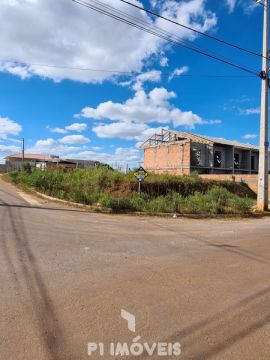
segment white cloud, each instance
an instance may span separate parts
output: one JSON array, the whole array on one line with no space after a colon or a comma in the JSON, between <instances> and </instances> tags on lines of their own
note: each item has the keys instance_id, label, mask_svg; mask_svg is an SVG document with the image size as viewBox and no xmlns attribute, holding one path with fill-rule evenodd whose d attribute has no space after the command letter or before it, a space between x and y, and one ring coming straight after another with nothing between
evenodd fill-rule
<instances>
[{"instance_id":1,"label":"white cloud","mask_svg":"<svg viewBox=\"0 0 270 360\"><path fill-rule=\"evenodd\" d=\"M98 160L98 161L109 164L115 167L117 163L117 165L124 165L129 164L129 168L135 166L142 162L142 152L135 148L126 148L120 147L115 149L114 153L105 153L97 152L89 150L81 151L79 152L66 154L66 158L73 159Z\"/></svg>"},{"instance_id":2,"label":"white cloud","mask_svg":"<svg viewBox=\"0 0 270 360\"><path fill-rule=\"evenodd\" d=\"M241 4L244 9L244 13L248 15L250 15L255 9L261 7L257 5L259 4L256 4L256 2L252 2L252 1L249 3L245 1L241 0Z\"/></svg>"},{"instance_id":3,"label":"white cloud","mask_svg":"<svg viewBox=\"0 0 270 360\"><path fill-rule=\"evenodd\" d=\"M123 162L123 163L130 162L139 161L141 158L141 153L138 149L132 148L124 148L120 147L122 148L117 148L115 151L114 156L116 160L116 161Z\"/></svg>"},{"instance_id":4,"label":"white cloud","mask_svg":"<svg viewBox=\"0 0 270 360\"><path fill-rule=\"evenodd\" d=\"M135 84L133 85L133 89L136 91L138 91L142 89L145 82L154 82L152 83L160 82L161 78L161 71L156 70L152 70L147 72L146 72L139 75L135 78Z\"/></svg>"},{"instance_id":5,"label":"white cloud","mask_svg":"<svg viewBox=\"0 0 270 360\"><path fill-rule=\"evenodd\" d=\"M257 137L257 135L255 134L246 134L242 137L247 140L258 138Z\"/></svg>"},{"instance_id":6,"label":"white cloud","mask_svg":"<svg viewBox=\"0 0 270 360\"><path fill-rule=\"evenodd\" d=\"M21 148L17 146L11 145L1 145L0 143L0 158L2 158L11 154L13 154L21 152Z\"/></svg>"},{"instance_id":7,"label":"white cloud","mask_svg":"<svg viewBox=\"0 0 270 360\"><path fill-rule=\"evenodd\" d=\"M83 123L73 123L73 124L66 126L65 129L69 131L83 132L84 131L87 129L87 124Z\"/></svg>"},{"instance_id":8,"label":"white cloud","mask_svg":"<svg viewBox=\"0 0 270 360\"><path fill-rule=\"evenodd\" d=\"M0 71L5 72L7 72L13 75L19 76L22 79L26 79L30 77L30 72L28 71L28 67L24 65L18 65L18 64L7 61L8 62L1 62L0 60Z\"/></svg>"},{"instance_id":9,"label":"white cloud","mask_svg":"<svg viewBox=\"0 0 270 360\"><path fill-rule=\"evenodd\" d=\"M161 8L160 13L165 17L167 17L175 21L194 28L202 32L205 32L215 27L217 23L217 19L216 15L212 12L206 9L205 4L206 6L207 1L203 0L196 0L184 1L180 2L171 0L173 1L165 1L161 4ZM157 18L156 25L167 31L171 32L178 36L182 38L187 38L190 40L195 39L197 35L189 30L182 27L176 26L174 24L160 18Z\"/></svg>"},{"instance_id":10,"label":"white cloud","mask_svg":"<svg viewBox=\"0 0 270 360\"><path fill-rule=\"evenodd\" d=\"M220 120L208 120L210 121L206 121L205 124L211 125L220 124L223 122Z\"/></svg>"},{"instance_id":11,"label":"white cloud","mask_svg":"<svg viewBox=\"0 0 270 360\"><path fill-rule=\"evenodd\" d=\"M124 72L141 71L147 60L158 55L169 46L164 41L151 35L88 9L71 1L63 0L37 0L33 1L23 0L2 0L0 16L0 70L19 76L24 79L34 75L59 81L63 79L67 79L84 82L99 82L113 77L113 73L93 71L79 71L74 68L113 69ZM187 25L191 25L201 31L207 31L215 27L217 20L215 14L206 9L206 0L194 0L180 2L165 0L160 10L163 15L168 16ZM161 27L184 39L192 40L196 37L192 32L168 23L160 19L152 19L145 13L129 6L117 0L105 0L108 4L150 23ZM63 68L41 66L42 64L62 66ZM167 64L164 59L163 65ZM134 2L141 5L139 1Z\"/></svg>"},{"instance_id":12,"label":"white cloud","mask_svg":"<svg viewBox=\"0 0 270 360\"><path fill-rule=\"evenodd\" d=\"M6 137L0 137L0 142L4 142L5 141L6 143L9 142L17 144L22 144L22 138L20 139L21 138L16 138L8 137L4 136Z\"/></svg>"},{"instance_id":13,"label":"white cloud","mask_svg":"<svg viewBox=\"0 0 270 360\"><path fill-rule=\"evenodd\" d=\"M40 154L40 153L60 155L63 156L65 153L73 151L80 151L84 149L84 147L72 146L60 143L59 140L51 138L47 138L49 139L45 139L37 140L34 145L30 147L26 147L26 152Z\"/></svg>"},{"instance_id":14,"label":"white cloud","mask_svg":"<svg viewBox=\"0 0 270 360\"><path fill-rule=\"evenodd\" d=\"M181 76L183 74L187 73L189 70L190 69L186 66L182 66L184 67L174 69L170 74L168 78L168 81L171 81L174 77Z\"/></svg>"},{"instance_id":15,"label":"white cloud","mask_svg":"<svg viewBox=\"0 0 270 360\"><path fill-rule=\"evenodd\" d=\"M161 78L161 71L156 70L152 70L141 74L136 77L136 80L143 83L144 82L148 81L153 82L159 82Z\"/></svg>"},{"instance_id":16,"label":"white cloud","mask_svg":"<svg viewBox=\"0 0 270 360\"><path fill-rule=\"evenodd\" d=\"M102 148L97 146L90 147L86 145L78 146L71 146L67 144L62 144L61 141L63 139L57 139L49 138L47 139L42 139L37 141L32 147L26 148L26 152L30 153L43 154L52 154L61 156L62 158L75 159L95 160L113 165L118 164L125 164L129 163L131 166L137 164L142 160L142 152L136 148L132 147L125 148L121 147L115 148L112 153L100 152ZM0 154L2 157L7 155L11 153L17 153L21 151L21 147L12 146L0 145ZM80 134L75 136L81 136Z\"/></svg>"},{"instance_id":17,"label":"white cloud","mask_svg":"<svg viewBox=\"0 0 270 360\"><path fill-rule=\"evenodd\" d=\"M236 6L240 6L243 10L243 11L246 15L250 15L256 8L260 8L256 2L252 0L248 1L244 0L227 0L225 1L229 11L229 13L231 13L235 10Z\"/></svg>"},{"instance_id":18,"label":"white cloud","mask_svg":"<svg viewBox=\"0 0 270 360\"><path fill-rule=\"evenodd\" d=\"M158 132L162 129L160 127L156 128L149 127L149 126L143 123L127 122L114 122L110 124L103 124L96 126L92 129L98 137L103 138L118 138L126 140L130 140L143 141L150 137L154 132Z\"/></svg>"},{"instance_id":19,"label":"white cloud","mask_svg":"<svg viewBox=\"0 0 270 360\"><path fill-rule=\"evenodd\" d=\"M65 129L57 127L56 128L52 128L48 127L50 131L50 132L55 133L62 134L66 134L68 131Z\"/></svg>"},{"instance_id":20,"label":"white cloud","mask_svg":"<svg viewBox=\"0 0 270 360\"><path fill-rule=\"evenodd\" d=\"M6 117L1 117L0 115L0 138L5 139L9 135L18 135L22 129L21 125L20 125L14 121Z\"/></svg>"},{"instance_id":21,"label":"white cloud","mask_svg":"<svg viewBox=\"0 0 270 360\"><path fill-rule=\"evenodd\" d=\"M162 56L160 59L160 66L163 67L167 67L168 65L168 58L166 56Z\"/></svg>"},{"instance_id":22,"label":"white cloud","mask_svg":"<svg viewBox=\"0 0 270 360\"><path fill-rule=\"evenodd\" d=\"M260 107L255 107L257 108L250 108L244 109L240 109L240 114L243 115L249 115L260 114Z\"/></svg>"},{"instance_id":23,"label":"white cloud","mask_svg":"<svg viewBox=\"0 0 270 360\"><path fill-rule=\"evenodd\" d=\"M60 139L59 138L59 142L65 144L85 144L90 142L90 139L82 135L69 135L64 137Z\"/></svg>"},{"instance_id":24,"label":"white cloud","mask_svg":"<svg viewBox=\"0 0 270 360\"><path fill-rule=\"evenodd\" d=\"M136 91L142 90L145 82L149 82L156 83L161 81L161 71L157 70L151 70L142 73L134 77L127 81L121 82L118 84L122 86L126 86L130 87L132 84L132 89Z\"/></svg>"},{"instance_id":25,"label":"white cloud","mask_svg":"<svg viewBox=\"0 0 270 360\"><path fill-rule=\"evenodd\" d=\"M113 121L124 122L126 127L131 127L131 123L150 123L154 122L162 124L167 124L172 123L175 127L180 126L184 126L191 129L197 125L210 124L211 122L204 120L199 116L191 111L183 111L170 103L170 100L176 97L176 93L167 91L165 88L155 88L148 93L143 90L137 91L134 96L123 103L116 103L109 101L99 104L96 108L86 107L82 109L80 114L75 116L89 118L97 120L103 120L107 119ZM103 133L103 137L109 131L118 131L123 125L116 124L108 125L101 124L95 127L95 131L100 133L100 129L107 130ZM132 130L133 132L135 127L139 128L139 125L132 124Z\"/></svg>"},{"instance_id":26,"label":"white cloud","mask_svg":"<svg viewBox=\"0 0 270 360\"><path fill-rule=\"evenodd\" d=\"M55 127L57 128L50 128L49 126L47 127L52 133L65 134L69 132L70 131L82 132L86 130L87 128L87 124L83 123L73 123L73 124L66 126L63 128Z\"/></svg>"},{"instance_id":27,"label":"white cloud","mask_svg":"<svg viewBox=\"0 0 270 360\"><path fill-rule=\"evenodd\" d=\"M234 9L236 5L237 0L226 0L226 3L229 9L230 14L232 12L233 12Z\"/></svg>"},{"instance_id":28,"label":"white cloud","mask_svg":"<svg viewBox=\"0 0 270 360\"><path fill-rule=\"evenodd\" d=\"M142 123L126 122L113 122L115 123L107 124L103 124L93 127L93 130L99 138L118 138L128 140L138 140L138 136L140 136L144 131L148 129L147 125Z\"/></svg>"},{"instance_id":29,"label":"white cloud","mask_svg":"<svg viewBox=\"0 0 270 360\"><path fill-rule=\"evenodd\" d=\"M35 146L37 146L37 147L46 149L54 146L58 143L57 142L56 140L52 138L50 138L43 140L39 140L37 141Z\"/></svg>"}]
</instances>

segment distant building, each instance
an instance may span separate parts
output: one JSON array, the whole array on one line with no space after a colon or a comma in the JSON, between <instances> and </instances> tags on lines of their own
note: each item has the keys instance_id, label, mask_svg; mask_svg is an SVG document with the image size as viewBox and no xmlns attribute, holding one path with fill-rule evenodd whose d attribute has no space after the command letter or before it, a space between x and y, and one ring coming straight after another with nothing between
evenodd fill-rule
<instances>
[{"instance_id":1,"label":"distant building","mask_svg":"<svg viewBox=\"0 0 270 360\"><path fill-rule=\"evenodd\" d=\"M167 130L162 130L161 134L155 134L148 139L142 146L144 150L144 166L147 171L156 173L187 174L196 171L200 174L257 174L259 162L259 148L255 145L226 140L221 138L214 138L206 136L197 135L190 133Z\"/></svg>"},{"instance_id":2,"label":"distant building","mask_svg":"<svg viewBox=\"0 0 270 360\"><path fill-rule=\"evenodd\" d=\"M54 168L63 168L67 169L82 168L93 167L100 163L99 162L90 160L83 160L63 159L56 155L40 154L30 154L24 153L24 162L29 163L32 168L46 169L47 168L51 169ZM5 158L6 162L5 165L6 171L20 170L22 165L22 154L9 155Z\"/></svg>"},{"instance_id":3,"label":"distant building","mask_svg":"<svg viewBox=\"0 0 270 360\"><path fill-rule=\"evenodd\" d=\"M0 164L0 173L6 173L7 172L7 168L6 164Z\"/></svg>"},{"instance_id":4,"label":"distant building","mask_svg":"<svg viewBox=\"0 0 270 360\"><path fill-rule=\"evenodd\" d=\"M65 160L70 161L76 164L76 167L80 168L84 168L95 167L99 165L100 163L99 161L89 160L85 160L71 159L67 159Z\"/></svg>"}]
</instances>

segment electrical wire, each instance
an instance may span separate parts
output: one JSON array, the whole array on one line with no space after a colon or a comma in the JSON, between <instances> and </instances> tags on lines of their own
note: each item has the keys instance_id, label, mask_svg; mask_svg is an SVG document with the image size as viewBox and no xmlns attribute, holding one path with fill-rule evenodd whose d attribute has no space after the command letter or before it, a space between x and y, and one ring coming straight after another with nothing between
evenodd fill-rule
<instances>
[{"instance_id":1,"label":"electrical wire","mask_svg":"<svg viewBox=\"0 0 270 360\"><path fill-rule=\"evenodd\" d=\"M217 55L213 53L208 49L203 49L193 44L192 46L181 40L175 35L165 30L158 27L153 24L149 24L149 22L147 22L139 18L126 13L109 5L104 3L97 0L90 0L91 2L104 9L104 8L115 14L122 16L126 21L126 17L127 18L133 22L135 21L136 24L139 23L147 27L147 29L153 30L153 29L166 36L177 41L177 42L181 41L182 46L185 45L188 47L192 47L192 49L196 49L200 52L202 51L212 55L215 56ZM229 62L233 61L223 56L218 55L220 56L218 57ZM90 5L91 4L87 3L86 4ZM81 1L85 4L85 2ZM243 64L239 64L237 65L241 65ZM243 67L245 67L244 64Z\"/></svg>"},{"instance_id":2,"label":"electrical wire","mask_svg":"<svg viewBox=\"0 0 270 360\"><path fill-rule=\"evenodd\" d=\"M102 14L110 17L121 22L151 34L167 41L196 52L218 61L222 62L233 67L260 77L260 73L253 69L236 64L229 60L222 59L222 58L216 55L211 54L194 46L188 45L182 41L175 39L175 36L170 37L163 33L159 33L151 28L138 24L133 21L126 18L121 17L119 14L117 15L118 10L113 8L116 13L112 13L106 10L106 6L108 9L108 5L101 3L99 3L103 5L103 8L98 8L97 6L78 0L71 0L78 4L91 9ZM129 14L124 14L127 15Z\"/></svg>"},{"instance_id":3,"label":"electrical wire","mask_svg":"<svg viewBox=\"0 0 270 360\"><path fill-rule=\"evenodd\" d=\"M95 10L104 14L104 7L108 9L113 12L113 15L110 11L110 15L106 14L108 16L115 17L115 13L122 16L125 16L124 20L121 16L121 19L118 18L116 19L126 23L127 19L126 18L137 21L146 26L147 26L147 29L139 27L139 29L144 31L149 32L156 36L161 37L160 34L161 32L163 40L165 34L167 41L176 43L181 44L181 46L197 52L205 54L206 52L211 58L216 58L216 54L211 53L209 50L202 49L198 47L193 45L189 45L175 36L175 35L168 32L144 21L135 17L125 13L117 9L96 0L91 0L91 2L97 4L103 8L103 9L97 8L93 8L94 5L80 1L84 6L89 7ZM219 55L218 57L223 60L227 63L232 63L232 60L226 58ZM132 26L138 28L138 24L136 22L134 26L134 21L131 22L133 24L127 23ZM154 34L149 31L153 31L153 28L159 32L158 34ZM248 69L252 72L257 75L256 71L252 69ZM242 66L242 68L248 68L241 64L237 64ZM168 39L169 36L169 41Z\"/></svg>"},{"instance_id":4,"label":"electrical wire","mask_svg":"<svg viewBox=\"0 0 270 360\"><path fill-rule=\"evenodd\" d=\"M265 5L265 4L259 1L255 0L252 1L254 2L258 5L260 5L264 7Z\"/></svg>"},{"instance_id":5,"label":"electrical wire","mask_svg":"<svg viewBox=\"0 0 270 360\"><path fill-rule=\"evenodd\" d=\"M122 2L133 7L143 11L149 14L167 21L176 25L194 32L200 35L204 36L208 38L216 41L223 44L234 48L250 54L259 57L263 57L263 55L259 53L253 51L242 47L224 40L208 34L200 31L196 29L178 22L176 21L154 12L146 8L137 5L128 1L124 0L119 0Z\"/></svg>"},{"instance_id":6,"label":"electrical wire","mask_svg":"<svg viewBox=\"0 0 270 360\"><path fill-rule=\"evenodd\" d=\"M22 61L14 60L1 60L2 62L6 62L14 64L26 66L28 67L33 66L42 67L55 68L73 70L84 71L95 72L99 72L117 74L125 76L134 76L138 75L143 74L149 70L143 71L124 71L109 69L101 69L86 67L85 68L72 66L60 65L50 64L30 63ZM182 74L177 78L182 77L200 77L227 78L253 78L253 76L249 75L242 75L220 74ZM162 72L163 75L171 75L172 72Z\"/></svg>"},{"instance_id":7,"label":"electrical wire","mask_svg":"<svg viewBox=\"0 0 270 360\"><path fill-rule=\"evenodd\" d=\"M98 69L90 68L86 67L86 68L72 66L60 65L50 64L30 63L22 61L14 60L6 60L4 61L8 63L12 63L19 64L25 66L32 66L43 67L56 68L72 70L87 71L97 72L112 73L116 73L124 75L132 75L136 74L136 72L132 72L124 71L109 69Z\"/></svg>"}]
</instances>

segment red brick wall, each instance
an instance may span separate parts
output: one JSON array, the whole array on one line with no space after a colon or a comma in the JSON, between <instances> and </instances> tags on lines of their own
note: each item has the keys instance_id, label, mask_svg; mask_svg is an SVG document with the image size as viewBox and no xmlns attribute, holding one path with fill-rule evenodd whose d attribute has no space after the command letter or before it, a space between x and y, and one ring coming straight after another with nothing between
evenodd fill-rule
<instances>
[{"instance_id":1,"label":"red brick wall","mask_svg":"<svg viewBox=\"0 0 270 360\"><path fill-rule=\"evenodd\" d=\"M166 173L176 175L190 174L190 141L183 144L179 144L161 145L157 147L153 147L145 148L144 153L144 166L147 171L155 173ZM201 177L206 179L221 180L234 180L238 182L243 181L255 192L257 192L258 186L258 175L254 174L202 174ZM270 188L269 190L269 197L270 195ZM270 183L270 177L269 180Z\"/></svg>"},{"instance_id":2,"label":"red brick wall","mask_svg":"<svg viewBox=\"0 0 270 360\"><path fill-rule=\"evenodd\" d=\"M238 182L243 181L255 192L257 193L258 187L258 175L254 174L234 174L236 175L230 174L203 174L199 176L203 177L201 178L216 180L234 180ZM270 188L269 190L269 197L270 195ZM269 176L269 180L270 182L270 178Z\"/></svg>"},{"instance_id":3,"label":"red brick wall","mask_svg":"<svg viewBox=\"0 0 270 360\"><path fill-rule=\"evenodd\" d=\"M166 173L178 175L186 174L190 174L190 142L185 142L187 143L179 144L162 145L155 147L144 148L144 167L147 171L157 173Z\"/></svg>"}]
</instances>

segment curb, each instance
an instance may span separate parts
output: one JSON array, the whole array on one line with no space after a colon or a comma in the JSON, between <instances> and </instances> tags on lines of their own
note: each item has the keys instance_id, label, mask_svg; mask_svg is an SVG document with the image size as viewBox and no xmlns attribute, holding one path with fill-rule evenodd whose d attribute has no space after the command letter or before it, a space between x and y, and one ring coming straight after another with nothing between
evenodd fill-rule
<instances>
[{"instance_id":1,"label":"curb","mask_svg":"<svg viewBox=\"0 0 270 360\"><path fill-rule=\"evenodd\" d=\"M50 196L39 192L32 189L31 188L31 192L40 197L44 199L60 203L67 205L68 205L80 208L91 208L91 206L90 205L80 204L82 203L77 203L61 199Z\"/></svg>"}]
</instances>

